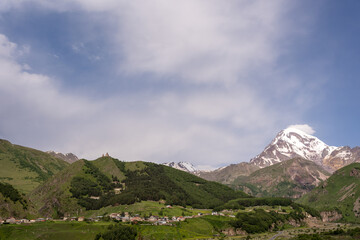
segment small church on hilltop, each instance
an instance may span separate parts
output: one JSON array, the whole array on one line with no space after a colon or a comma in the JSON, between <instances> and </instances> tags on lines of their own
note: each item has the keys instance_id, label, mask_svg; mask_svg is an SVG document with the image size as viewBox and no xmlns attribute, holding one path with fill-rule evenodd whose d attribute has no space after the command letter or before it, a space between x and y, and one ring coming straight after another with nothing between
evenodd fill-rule
<instances>
[{"instance_id":1,"label":"small church on hilltop","mask_svg":"<svg viewBox=\"0 0 360 240\"><path fill-rule=\"evenodd\" d=\"M106 154L102 154L102 157L110 157L108 153L108 151Z\"/></svg>"}]
</instances>

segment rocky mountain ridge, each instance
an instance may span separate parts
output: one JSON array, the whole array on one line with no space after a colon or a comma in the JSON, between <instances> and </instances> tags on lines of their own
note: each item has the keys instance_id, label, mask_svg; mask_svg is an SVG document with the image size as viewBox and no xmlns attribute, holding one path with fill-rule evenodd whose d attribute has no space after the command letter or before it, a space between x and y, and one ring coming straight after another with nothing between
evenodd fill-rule
<instances>
[{"instance_id":1,"label":"rocky mountain ridge","mask_svg":"<svg viewBox=\"0 0 360 240\"><path fill-rule=\"evenodd\" d=\"M216 181L225 184L230 184L237 178L241 176L247 176L259 169L261 168L257 166L256 165L245 162L241 163L236 164L232 164L230 165L225 167L219 168L213 171L199 171L195 174L200 177L210 181Z\"/></svg>"},{"instance_id":2,"label":"rocky mountain ridge","mask_svg":"<svg viewBox=\"0 0 360 240\"><path fill-rule=\"evenodd\" d=\"M79 160L77 156L76 155L72 153L68 153L64 154L59 152L51 151L47 151L46 153L50 154L52 156L63 160L69 163L71 163L75 162Z\"/></svg>"},{"instance_id":3,"label":"rocky mountain ridge","mask_svg":"<svg viewBox=\"0 0 360 240\"><path fill-rule=\"evenodd\" d=\"M248 176L241 176L234 180L232 184L233 188L242 190L251 195L257 197L278 197L299 198L316 187L328 178L331 175L321 167L312 161L301 158L294 158L258 170L252 173Z\"/></svg>"}]
</instances>

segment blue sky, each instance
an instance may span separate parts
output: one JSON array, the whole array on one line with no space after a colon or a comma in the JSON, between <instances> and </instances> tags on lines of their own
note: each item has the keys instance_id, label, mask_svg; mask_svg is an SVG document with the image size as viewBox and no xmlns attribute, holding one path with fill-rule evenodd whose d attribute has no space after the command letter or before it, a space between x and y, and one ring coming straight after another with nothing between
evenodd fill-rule
<instances>
[{"instance_id":1,"label":"blue sky","mask_svg":"<svg viewBox=\"0 0 360 240\"><path fill-rule=\"evenodd\" d=\"M352 147L360 145L358 95L360 88L359 73L360 3L356 1L250 1L188 0L184 1L146 0L122 1L94 1L83 0L54 2L45 0L23 0L19 1L1 1L0 6L0 137L15 143L40 149L74 153L85 158L94 159L105 152L122 160L143 160L156 162L188 161L202 168L213 168L248 160L260 152L281 129L293 124L306 124L313 133L327 144L337 146L348 145Z\"/></svg>"}]
</instances>

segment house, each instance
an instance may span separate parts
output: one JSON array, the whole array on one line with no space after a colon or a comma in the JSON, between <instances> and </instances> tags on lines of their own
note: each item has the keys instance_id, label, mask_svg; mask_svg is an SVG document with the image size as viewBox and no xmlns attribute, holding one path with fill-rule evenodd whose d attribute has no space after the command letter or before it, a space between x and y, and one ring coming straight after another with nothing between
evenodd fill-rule
<instances>
[{"instance_id":1,"label":"house","mask_svg":"<svg viewBox=\"0 0 360 240\"><path fill-rule=\"evenodd\" d=\"M219 215L218 212L212 212L211 215Z\"/></svg>"},{"instance_id":2,"label":"house","mask_svg":"<svg viewBox=\"0 0 360 240\"><path fill-rule=\"evenodd\" d=\"M6 222L7 223L11 224L15 224L16 223L16 219L12 217L12 218L7 219Z\"/></svg>"},{"instance_id":3,"label":"house","mask_svg":"<svg viewBox=\"0 0 360 240\"><path fill-rule=\"evenodd\" d=\"M155 222L159 219L158 218L154 216L150 216L148 219L149 222Z\"/></svg>"},{"instance_id":4,"label":"house","mask_svg":"<svg viewBox=\"0 0 360 240\"><path fill-rule=\"evenodd\" d=\"M26 219L22 219L21 218L20 223L30 223L30 220Z\"/></svg>"},{"instance_id":5,"label":"house","mask_svg":"<svg viewBox=\"0 0 360 240\"><path fill-rule=\"evenodd\" d=\"M187 219L185 217L181 216L177 218L177 221L185 221Z\"/></svg>"},{"instance_id":6,"label":"house","mask_svg":"<svg viewBox=\"0 0 360 240\"><path fill-rule=\"evenodd\" d=\"M158 225L165 225L168 223L164 220L159 220L155 223Z\"/></svg>"},{"instance_id":7,"label":"house","mask_svg":"<svg viewBox=\"0 0 360 240\"><path fill-rule=\"evenodd\" d=\"M172 206L171 205L167 205L166 208L172 208Z\"/></svg>"},{"instance_id":8,"label":"house","mask_svg":"<svg viewBox=\"0 0 360 240\"><path fill-rule=\"evenodd\" d=\"M90 200L91 199L99 200L101 198L98 196L90 196Z\"/></svg>"},{"instance_id":9,"label":"house","mask_svg":"<svg viewBox=\"0 0 360 240\"><path fill-rule=\"evenodd\" d=\"M80 216L82 217L78 217L78 221L81 222L85 220L84 216Z\"/></svg>"},{"instance_id":10,"label":"house","mask_svg":"<svg viewBox=\"0 0 360 240\"><path fill-rule=\"evenodd\" d=\"M122 189L123 188L114 188L115 195L116 194L120 194Z\"/></svg>"},{"instance_id":11,"label":"house","mask_svg":"<svg viewBox=\"0 0 360 240\"><path fill-rule=\"evenodd\" d=\"M140 217L134 216L136 217L131 217L130 220L132 222L137 222L142 221L144 220Z\"/></svg>"}]
</instances>

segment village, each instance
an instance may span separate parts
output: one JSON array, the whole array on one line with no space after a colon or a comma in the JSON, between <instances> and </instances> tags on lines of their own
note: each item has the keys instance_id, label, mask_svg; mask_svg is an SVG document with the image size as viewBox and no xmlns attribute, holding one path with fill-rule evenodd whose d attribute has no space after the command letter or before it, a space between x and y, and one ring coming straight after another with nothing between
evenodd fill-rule
<instances>
[{"instance_id":1,"label":"village","mask_svg":"<svg viewBox=\"0 0 360 240\"><path fill-rule=\"evenodd\" d=\"M17 219L13 217L5 219L0 218L0 224L27 224L45 222L53 221L54 222L68 221L81 222L88 222L111 221L129 223L135 224L158 225L172 225L177 222L181 222L187 219L197 218L208 215L222 216L226 216L230 217L235 218L235 215L231 214L232 212L225 210L221 212L203 213L199 213L195 215L185 216L174 216L170 217L166 216L152 216L144 217L138 214L132 214L128 212L116 213L111 213L107 215L103 216L99 216L88 218L83 217L85 216L71 217L67 216L60 219L47 218L27 219ZM167 208L172 208L172 206L168 205Z\"/></svg>"}]
</instances>

